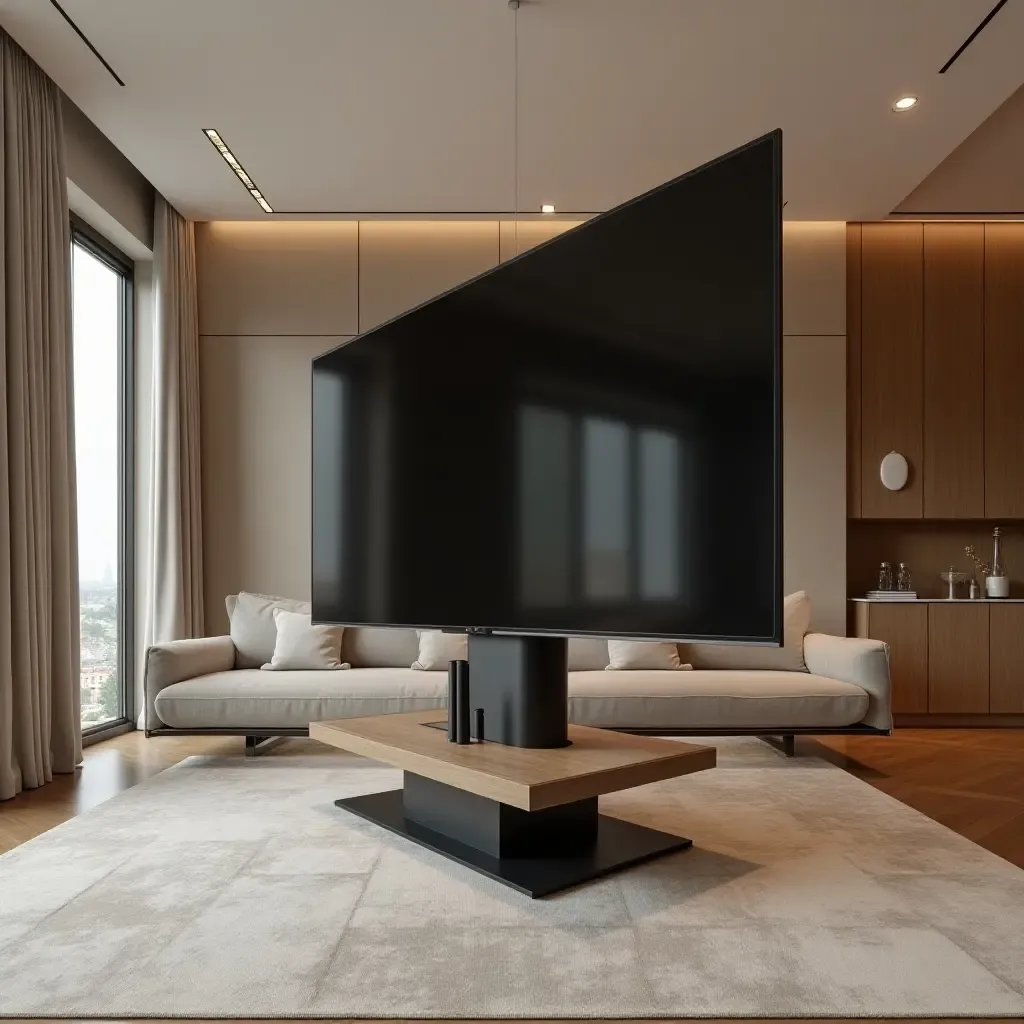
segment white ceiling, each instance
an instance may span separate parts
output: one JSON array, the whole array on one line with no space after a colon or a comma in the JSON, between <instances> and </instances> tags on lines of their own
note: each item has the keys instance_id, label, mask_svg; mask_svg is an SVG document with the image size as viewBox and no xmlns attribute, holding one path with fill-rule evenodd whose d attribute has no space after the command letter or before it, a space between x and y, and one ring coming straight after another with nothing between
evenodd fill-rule
<instances>
[{"instance_id":1,"label":"white ceiling","mask_svg":"<svg viewBox=\"0 0 1024 1024\"><path fill-rule=\"evenodd\" d=\"M502 0L62 0L63 6L127 84L120 88L47 0L0 0L0 22L173 204L195 219L264 217L200 131L217 128L277 211L367 213L457 213L536 212L544 201L566 213L604 210L774 127L784 129L786 216L793 219L873 219L885 216L1024 81L1024 0L1010 0L945 76L936 72L992 7L994 0L524 0L517 14ZM896 116L889 104L907 91L921 97L919 108Z\"/></svg>"}]
</instances>

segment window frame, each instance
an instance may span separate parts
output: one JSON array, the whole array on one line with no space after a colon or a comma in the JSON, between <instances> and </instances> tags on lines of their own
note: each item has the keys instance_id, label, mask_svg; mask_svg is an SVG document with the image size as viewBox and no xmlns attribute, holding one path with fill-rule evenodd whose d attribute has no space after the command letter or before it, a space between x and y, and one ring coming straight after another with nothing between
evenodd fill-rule
<instances>
[{"instance_id":1,"label":"window frame","mask_svg":"<svg viewBox=\"0 0 1024 1024\"><path fill-rule=\"evenodd\" d=\"M122 283L118 316L119 341L118 354L118 674L122 715L117 719L83 729L82 740L85 745L135 729L137 716L135 673L135 371L134 261L73 212L70 217L70 235L72 255L77 244L119 274Z\"/></svg>"}]
</instances>

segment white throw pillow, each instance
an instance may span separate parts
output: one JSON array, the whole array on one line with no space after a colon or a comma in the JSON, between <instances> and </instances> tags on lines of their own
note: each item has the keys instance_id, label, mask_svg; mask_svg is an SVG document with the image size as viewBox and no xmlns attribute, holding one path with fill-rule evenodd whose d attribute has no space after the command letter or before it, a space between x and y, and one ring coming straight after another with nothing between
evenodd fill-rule
<instances>
[{"instance_id":1,"label":"white throw pillow","mask_svg":"<svg viewBox=\"0 0 1024 1024\"><path fill-rule=\"evenodd\" d=\"M803 651L803 638L809 629L812 611L810 598L805 591L799 591L785 597L783 611L783 646L779 648L755 646L702 644L698 643L684 645L683 652L696 669L807 671Z\"/></svg>"},{"instance_id":2,"label":"white throw pillow","mask_svg":"<svg viewBox=\"0 0 1024 1024\"><path fill-rule=\"evenodd\" d=\"M332 625L312 625L310 613L288 611L281 608L275 608L273 612L277 631L275 650L270 662L260 666L265 670L335 670L346 669L351 666L340 661L343 627Z\"/></svg>"},{"instance_id":3,"label":"white throw pillow","mask_svg":"<svg viewBox=\"0 0 1024 1024\"><path fill-rule=\"evenodd\" d=\"M609 659L608 670L689 670L692 666L681 662L678 647L675 643L642 641L608 640Z\"/></svg>"},{"instance_id":4,"label":"white throw pillow","mask_svg":"<svg viewBox=\"0 0 1024 1024\"><path fill-rule=\"evenodd\" d=\"M274 608L281 608L288 611L310 613L310 603L267 595L241 591L234 599L226 601L230 618L229 633L236 650L235 669L258 668L272 659L275 650L277 630L274 618Z\"/></svg>"},{"instance_id":5,"label":"white throw pillow","mask_svg":"<svg viewBox=\"0 0 1024 1024\"><path fill-rule=\"evenodd\" d=\"M468 656L468 639L466 634L445 633L432 630L418 631L419 646L418 657L411 665L411 669L428 671L447 670L449 662L453 660L465 660Z\"/></svg>"}]
</instances>

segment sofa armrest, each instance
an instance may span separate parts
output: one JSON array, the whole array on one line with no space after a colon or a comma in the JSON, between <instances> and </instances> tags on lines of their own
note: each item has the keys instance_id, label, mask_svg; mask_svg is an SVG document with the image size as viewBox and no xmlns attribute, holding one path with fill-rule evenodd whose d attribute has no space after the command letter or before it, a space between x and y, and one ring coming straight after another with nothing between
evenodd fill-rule
<instances>
[{"instance_id":1,"label":"sofa armrest","mask_svg":"<svg viewBox=\"0 0 1024 1024\"><path fill-rule=\"evenodd\" d=\"M155 696L165 687L178 682L204 675L234 669L235 647L229 635L207 638L185 639L156 644L149 647L146 653L144 679L146 710L145 726L147 731L162 727L164 723L160 720L155 708Z\"/></svg>"},{"instance_id":2,"label":"sofa armrest","mask_svg":"<svg viewBox=\"0 0 1024 1024\"><path fill-rule=\"evenodd\" d=\"M891 690L889 670L889 646L879 640L856 638L844 638L812 632L804 637L804 653L807 670L813 674L831 678L859 686L867 692L869 697L869 708L861 724L888 731L892 730L891 703Z\"/></svg>"}]
</instances>

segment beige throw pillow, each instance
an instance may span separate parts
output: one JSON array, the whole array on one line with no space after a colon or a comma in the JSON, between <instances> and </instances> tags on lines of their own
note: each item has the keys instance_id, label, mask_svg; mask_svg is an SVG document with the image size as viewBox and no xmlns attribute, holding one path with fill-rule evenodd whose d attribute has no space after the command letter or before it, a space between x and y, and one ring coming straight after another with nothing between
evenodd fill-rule
<instances>
[{"instance_id":1,"label":"beige throw pillow","mask_svg":"<svg viewBox=\"0 0 1024 1024\"><path fill-rule=\"evenodd\" d=\"M265 670L285 671L294 670L337 670L350 668L349 664L341 662L340 657L343 632L343 627L331 625L312 625L310 613L288 611L281 608L275 608L273 613L277 631L275 648L271 660L260 667Z\"/></svg>"},{"instance_id":2,"label":"beige throw pillow","mask_svg":"<svg viewBox=\"0 0 1024 1024\"><path fill-rule=\"evenodd\" d=\"M807 671L803 651L803 638L809 629L811 616L811 603L807 592L799 591L785 597L783 612L783 644L782 648L752 646L702 644L698 643L683 645L683 654L692 664L695 669L715 669Z\"/></svg>"},{"instance_id":3,"label":"beige throw pillow","mask_svg":"<svg viewBox=\"0 0 1024 1024\"><path fill-rule=\"evenodd\" d=\"M408 668L418 655L419 645L416 629L399 628L358 627L349 626L344 630L342 658L356 668Z\"/></svg>"},{"instance_id":4,"label":"beige throw pillow","mask_svg":"<svg viewBox=\"0 0 1024 1024\"><path fill-rule=\"evenodd\" d=\"M609 657L608 652L608 643L605 639L597 638L569 637L567 648L568 672L602 670L608 666Z\"/></svg>"},{"instance_id":5,"label":"beige throw pillow","mask_svg":"<svg viewBox=\"0 0 1024 1024\"><path fill-rule=\"evenodd\" d=\"M277 629L274 619L274 608L281 608L288 611L310 613L311 609L309 603L255 593L241 592L234 599L226 601L230 619L229 632L236 650L235 669L258 668L272 659L276 645Z\"/></svg>"},{"instance_id":6,"label":"beige throw pillow","mask_svg":"<svg viewBox=\"0 0 1024 1024\"><path fill-rule=\"evenodd\" d=\"M674 643L664 642L608 640L609 659L608 670L688 670L692 666L681 662L678 646Z\"/></svg>"},{"instance_id":7,"label":"beige throw pillow","mask_svg":"<svg viewBox=\"0 0 1024 1024\"><path fill-rule=\"evenodd\" d=\"M434 630L423 630L418 632L419 648L417 659L411 665L411 669L430 671L447 670L449 662L453 660L465 660L468 656L468 639L466 634L445 633Z\"/></svg>"}]
</instances>

